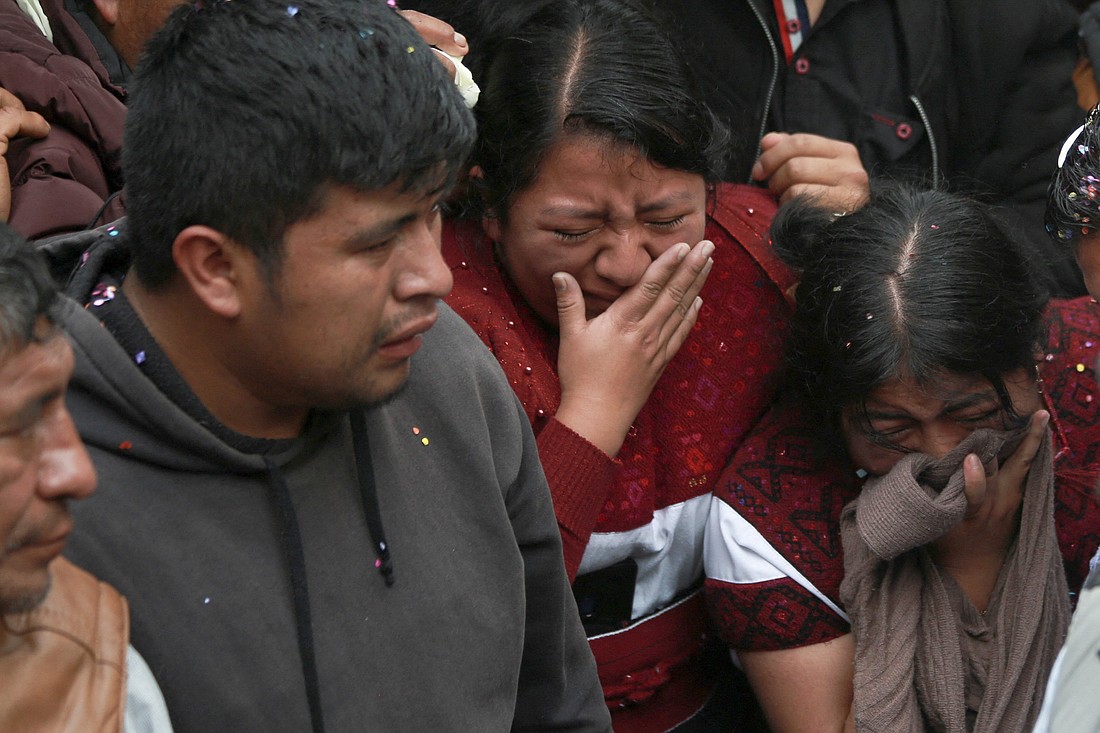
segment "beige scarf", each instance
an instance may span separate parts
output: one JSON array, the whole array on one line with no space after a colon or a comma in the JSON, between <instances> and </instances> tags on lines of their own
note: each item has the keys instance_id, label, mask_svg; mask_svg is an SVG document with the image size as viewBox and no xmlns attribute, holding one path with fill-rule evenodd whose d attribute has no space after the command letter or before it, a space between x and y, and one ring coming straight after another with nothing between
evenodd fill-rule
<instances>
[{"instance_id":1,"label":"beige scarf","mask_svg":"<svg viewBox=\"0 0 1100 733\"><path fill-rule=\"evenodd\" d=\"M840 589L841 601L850 616L856 644L854 690L856 731L893 733L930 730L963 733L968 730L966 690L978 687L982 702L972 714L974 733L1011 733L1030 729L1039 710L1046 679L1065 635L1069 617L1068 591L1053 522L1054 479L1049 435L1042 443L1026 479L1019 532L1005 560L991 606L992 638L987 670L976 674L974 666L964 661L961 621L952 601L953 578L943 577L924 547L960 521L966 511L962 459L974 452L986 463L997 454L1007 459L1021 434L979 429L940 461L922 454L908 454L885 476L868 481L860 496L842 510L841 527L846 573Z\"/></svg>"}]
</instances>

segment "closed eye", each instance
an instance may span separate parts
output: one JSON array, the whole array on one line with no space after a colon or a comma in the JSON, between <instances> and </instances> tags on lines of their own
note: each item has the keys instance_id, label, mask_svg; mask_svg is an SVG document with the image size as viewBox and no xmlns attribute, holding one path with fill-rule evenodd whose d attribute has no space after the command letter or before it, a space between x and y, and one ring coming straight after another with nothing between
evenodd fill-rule
<instances>
[{"instance_id":1,"label":"closed eye","mask_svg":"<svg viewBox=\"0 0 1100 733\"><path fill-rule=\"evenodd\" d=\"M654 221L649 222L650 226L663 229L673 229L683 224L685 220L685 216L681 215L671 219Z\"/></svg>"},{"instance_id":2,"label":"closed eye","mask_svg":"<svg viewBox=\"0 0 1100 733\"><path fill-rule=\"evenodd\" d=\"M554 230L553 233L559 239L563 241L579 241L595 231L595 228L582 231L574 232L559 230Z\"/></svg>"},{"instance_id":3,"label":"closed eye","mask_svg":"<svg viewBox=\"0 0 1100 733\"><path fill-rule=\"evenodd\" d=\"M1003 413L1003 408L998 407L980 414L971 416L956 416L956 420L962 424L971 425L984 425L1000 417Z\"/></svg>"}]
</instances>

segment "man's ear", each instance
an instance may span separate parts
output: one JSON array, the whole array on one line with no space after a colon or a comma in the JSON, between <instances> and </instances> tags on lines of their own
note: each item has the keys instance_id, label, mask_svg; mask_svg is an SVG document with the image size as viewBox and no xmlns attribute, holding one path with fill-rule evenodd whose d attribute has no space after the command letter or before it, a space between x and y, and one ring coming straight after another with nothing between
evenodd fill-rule
<instances>
[{"instance_id":1,"label":"man's ear","mask_svg":"<svg viewBox=\"0 0 1100 733\"><path fill-rule=\"evenodd\" d=\"M112 27L117 24L119 16L119 0L91 0L98 14L107 25Z\"/></svg>"},{"instance_id":2,"label":"man's ear","mask_svg":"<svg viewBox=\"0 0 1100 733\"><path fill-rule=\"evenodd\" d=\"M251 252L224 234L208 226L192 225L180 231L173 244L173 258L180 276L198 300L214 313L226 319L236 318L240 313L242 301L240 287L250 267L255 267Z\"/></svg>"}]
</instances>

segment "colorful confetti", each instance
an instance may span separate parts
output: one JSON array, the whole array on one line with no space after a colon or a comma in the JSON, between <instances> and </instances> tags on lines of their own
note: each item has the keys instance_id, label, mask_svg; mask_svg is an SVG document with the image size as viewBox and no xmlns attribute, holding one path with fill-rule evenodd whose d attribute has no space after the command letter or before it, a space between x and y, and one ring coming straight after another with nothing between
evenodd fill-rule
<instances>
[{"instance_id":1,"label":"colorful confetti","mask_svg":"<svg viewBox=\"0 0 1100 733\"><path fill-rule=\"evenodd\" d=\"M113 285L105 285L101 283L91 292L92 301L91 304L97 307L113 300L117 291L117 287Z\"/></svg>"}]
</instances>

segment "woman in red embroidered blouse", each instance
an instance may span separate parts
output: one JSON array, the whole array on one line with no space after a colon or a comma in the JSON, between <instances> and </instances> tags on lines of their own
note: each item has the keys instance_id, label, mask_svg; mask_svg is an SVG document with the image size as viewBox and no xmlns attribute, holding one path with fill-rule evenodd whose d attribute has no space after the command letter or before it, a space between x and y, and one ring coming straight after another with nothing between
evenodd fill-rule
<instances>
[{"instance_id":1,"label":"woman in red embroidered blouse","mask_svg":"<svg viewBox=\"0 0 1100 733\"><path fill-rule=\"evenodd\" d=\"M758 188L712 184L726 138L693 92L686 70L664 33L647 18L615 0L573 0L548 4L535 17L502 34L502 43L477 38L488 51L488 65L470 60L482 89L474 181L479 217L445 223L444 252L456 278L449 304L471 325L499 360L532 422L556 507L568 571L591 639L616 731L666 731L692 719L693 730L736 730L737 704L728 690L715 695L723 654L707 639L701 598L702 540L713 480L772 399L788 308L783 292L794 282L770 252L765 233L776 204Z\"/></svg>"},{"instance_id":2,"label":"woman in red embroidered blouse","mask_svg":"<svg viewBox=\"0 0 1100 733\"><path fill-rule=\"evenodd\" d=\"M866 729L852 716L854 659L859 659L840 590L846 567L841 542L841 510L860 494L864 477L887 474L908 452L941 457L979 428L1027 428L1031 436L997 465L967 467L967 517L927 548L960 610L958 625L973 638L959 652L991 686L1002 668L990 652L989 640L1004 636L1001 567L1009 567L1020 523L1022 487L1041 437L1052 436L1054 484L1050 542L1057 540L1069 592L1079 588L1100 538L1100 506L1093 491L1100 468L1100 404L1093 368L1100 343L1100 313L1091 298L1047 303L1026 258L1008 242L986 209L946 193L900 190L878 192L868 207L838 221L805 205L784 210L772 229L778 246L805 267L792 326L792 389L745 440L716 484L707 537L707 603L726 643L736 651L776 732ZM963 704L971 728L983 705L985 681L966 686ZM1036 683L1019 696L1023 710L1043 688Z\"/></svg>"}]
</instances>

